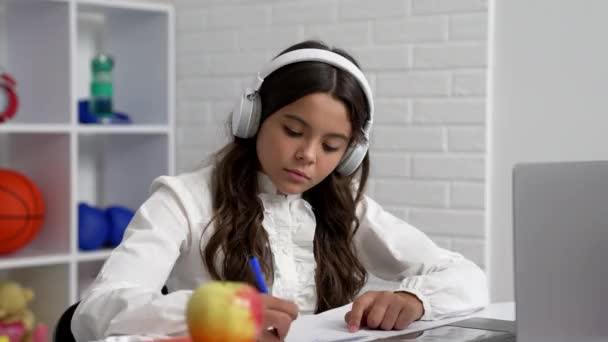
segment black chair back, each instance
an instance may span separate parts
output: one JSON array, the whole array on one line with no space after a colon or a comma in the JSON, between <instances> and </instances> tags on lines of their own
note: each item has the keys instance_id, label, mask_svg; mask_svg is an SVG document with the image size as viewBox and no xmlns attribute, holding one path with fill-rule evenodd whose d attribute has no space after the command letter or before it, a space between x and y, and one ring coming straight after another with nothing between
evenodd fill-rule
<instances>
[{"instance_id":1,"label":"black chair back","mask_svg":"<svg viewBox=\"0 0 608 342\"><path fill-rule=\"evenodd\" d=\"M55 329L53 337L53 342L76 342L71 330L71 323L72 317L79 303L79 301L69 307L62 315L59 320Z\"/></svg>"}]
</instances>

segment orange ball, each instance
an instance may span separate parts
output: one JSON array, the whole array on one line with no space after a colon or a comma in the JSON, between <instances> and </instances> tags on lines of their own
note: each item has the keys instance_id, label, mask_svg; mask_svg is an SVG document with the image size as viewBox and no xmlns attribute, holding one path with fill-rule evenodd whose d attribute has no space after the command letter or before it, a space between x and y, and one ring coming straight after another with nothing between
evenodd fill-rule
<instances>
[{"instance_id":1,"label":"orange ball","mask_svg":"<svg viewBox=\"0 0 608 342\"><path fill-rule=\"evenodd\" d=\"M5 254L13 252L21 248L28 243L32 241L39 232L44 220L45 208L43 198L39 189L31 180L22 174L12 170L0 169L0 254Z\"/></svg>"}]
</instances>

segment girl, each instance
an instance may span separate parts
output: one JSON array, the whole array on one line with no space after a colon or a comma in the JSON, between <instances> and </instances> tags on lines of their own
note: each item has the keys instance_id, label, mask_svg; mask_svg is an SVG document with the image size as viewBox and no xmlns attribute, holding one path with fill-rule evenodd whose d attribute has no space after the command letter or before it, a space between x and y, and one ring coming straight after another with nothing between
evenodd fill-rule
<instances>
[{"instance_id":1,"label":"girl","mask_svg":"<svg viewBox=\"0 0 608 342\"><path fill-rule=\"evenodd\" d=\"M261 341L283 340L298 313L317 313L353 302L352 310L345 316L345 323L352 332L363 326L375 329L403 329L416 320L431 320L470 313L488 302L485 276L477 266L460 255L438 247L423 233L385 211L364 193L369 170L368 140L373 119L373 101L368 83L351 56L342 50L330 48L320 42L308 41L287 48L263 70L239 100L232 114L233 141L217 153L213 165L175 177L160 177L153 183L151 196L138 211L127 229L122 244L114 250L78 307L72 322L72 330L78 341L88 341L118 334L180 334L187 330L184 316L185 306L194 288L210 280L229 280L255 282L248 265L249 256L258 256L271 293L264 296L265 326L275 328L275 335L265 329ZM368 272L385 279L395 281L395 288L359 293L366 282ZM162 296L161 289L165 284L171 293Z\"/></svg>"}]
</instances>

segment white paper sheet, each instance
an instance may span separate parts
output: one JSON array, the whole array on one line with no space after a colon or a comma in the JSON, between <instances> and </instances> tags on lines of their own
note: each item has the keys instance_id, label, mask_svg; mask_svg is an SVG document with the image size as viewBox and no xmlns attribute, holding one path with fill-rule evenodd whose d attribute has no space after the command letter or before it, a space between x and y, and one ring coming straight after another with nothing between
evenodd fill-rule
<instances>
[{"instance_id":1,"label":"white paper sheet","mask_svg":"<svg viewBox=\"0 0 608 342\"><path fill-rule=\"evenodd\" d=\"M418 321L411 324L407 329L398 331L393 330L389 331L362 329L354 333L349 332L344 319L345 314L351 309L351 303L344 306L315 315L304 315L297 318L292 324L285 341L288 342L357 342L372 341L378 339L383 338L421 331L440 326L465 319L474 315L457 317L453 318L435 321Z\"/></svg>"}]
</instances>

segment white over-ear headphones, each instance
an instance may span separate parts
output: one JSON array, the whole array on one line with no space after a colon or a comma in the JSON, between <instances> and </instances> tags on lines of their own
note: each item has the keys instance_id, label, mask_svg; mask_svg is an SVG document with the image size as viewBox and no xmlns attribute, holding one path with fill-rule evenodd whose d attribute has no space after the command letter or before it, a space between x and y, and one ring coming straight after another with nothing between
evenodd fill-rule
<instances>
[{"instance_id":1,"label":"white over-ear headphones","mask_svg":"<svg viewBox=\"0 0 608 342\"><path fill-rule=\"evenodd\" d=\"M314 61L326 63L346 71L356 79L361 87L366 97L369 108L368 118L363 126L363 141L351 144L345 153L337 168L338 172L343 175L350 175L357 169L363 160L369 147L369 134L372 128L374 107L371 89L363 73L354 63L342 56L331 51L320 49L310 49L306 48L290 51L279 56L270 62L262 71L258 73L251 86L245 89L236 104L232 114L232 132L234 136L242 138L249 138L254 136L258 130L261 114L261 102L258 92L265 78L277 69L289 64L306 61Z\"/></svg>"}]
</instances>

